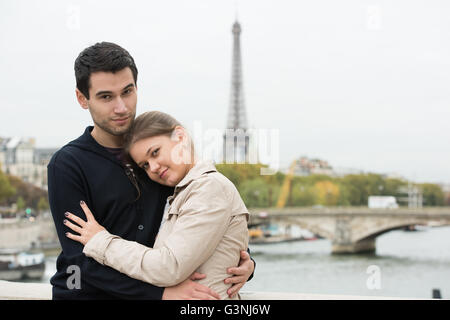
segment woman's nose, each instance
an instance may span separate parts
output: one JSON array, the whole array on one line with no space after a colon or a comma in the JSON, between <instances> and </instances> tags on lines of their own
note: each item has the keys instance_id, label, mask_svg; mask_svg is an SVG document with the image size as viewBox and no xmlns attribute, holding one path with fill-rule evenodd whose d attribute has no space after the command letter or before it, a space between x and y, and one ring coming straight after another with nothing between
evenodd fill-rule
<instances>
[{"instance_id":1,"label":"woman's nose","mask_svg":"<svg viewBox=\"0 0 450 320\"><path fill-rule=\"evenodd\" d=\"M150 170L153 173L157 173L159 168L160 168L159 162L158 164L156 161L152 161L154 162L149 162Z\"/></svg>"}]
</instances>

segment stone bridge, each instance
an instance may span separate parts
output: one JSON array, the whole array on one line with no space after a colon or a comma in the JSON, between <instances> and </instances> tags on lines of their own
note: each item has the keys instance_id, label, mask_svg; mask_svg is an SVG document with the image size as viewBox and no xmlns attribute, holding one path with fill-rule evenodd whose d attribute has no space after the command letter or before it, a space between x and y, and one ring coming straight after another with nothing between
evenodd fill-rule
<instances>
[{"instance_id":1,"label":"stone bridge","mask_svg":"<svg viewBox=\"0 0 450 320\"><path fill-rule=\"evenodd\" d=\"M348 253L375 252L375 240L377 236L393 230L418 225L450 225L450 207L432 207L416 209L407 208L389 209L373 209L365 207L310 208L298 207L300 208L268 209L257 209L251 210L249 225L263 223L268 221L288 225L297 225L332 241L332 253Z\"/></svg>"}]
</instances>

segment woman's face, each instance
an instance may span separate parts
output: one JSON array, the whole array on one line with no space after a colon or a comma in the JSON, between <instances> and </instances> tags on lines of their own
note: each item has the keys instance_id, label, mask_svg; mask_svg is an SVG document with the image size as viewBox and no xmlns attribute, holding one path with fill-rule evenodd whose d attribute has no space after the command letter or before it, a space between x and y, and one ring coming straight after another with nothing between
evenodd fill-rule
<instances>
[{"instance_id":1,"label":"woman's face","mask_svg":"<svg viewBox=\"0 0 450 320\"><path fill-rule=\"evenodd\" d=\"M190 160L189 148L186 148L186 136L184 130L176 128L172 137L162 135L143 139L136 142L130 147L130 155L140 168L145 170L150 179L161 184L169 186L176 186L182 180L193 165Z\"/></svg>"}]
</instances>

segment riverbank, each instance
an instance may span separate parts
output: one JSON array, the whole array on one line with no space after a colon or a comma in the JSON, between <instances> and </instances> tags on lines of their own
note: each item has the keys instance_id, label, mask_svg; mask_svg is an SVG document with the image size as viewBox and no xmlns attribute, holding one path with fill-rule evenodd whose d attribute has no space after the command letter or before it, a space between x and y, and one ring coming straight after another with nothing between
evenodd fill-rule
<instances>
[{"instance_id":1,"label":"riverbank","mask_svg":"<svg viewBox=\"0 0 450 320\"><path fill-rule=\"evenodd\" d=\"M255 291L306 292L316 294L404 297L423 299L431 298L434 289L439 289L445 299L450 298L450 226L428 228L418 231L411 231L395 230L379 236L376 240L376 252L369 254L332 255L332 242L324 238L311 241L288 242L275 244L259 244L250 246L251 253L256 262L255 277L245 285L244 290Z\"/></svg>"}]
</instances>

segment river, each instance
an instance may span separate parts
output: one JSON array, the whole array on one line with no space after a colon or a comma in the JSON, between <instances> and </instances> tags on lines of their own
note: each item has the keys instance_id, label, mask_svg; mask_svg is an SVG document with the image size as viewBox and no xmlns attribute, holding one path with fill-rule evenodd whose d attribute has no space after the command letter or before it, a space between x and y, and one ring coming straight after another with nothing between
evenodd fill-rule
<instances>
[{"instance_id":1,"label":"river","mask_svg":"<svg viewBox=\"0 0 450 320\"><path fill-rule=\"evenodd\" d=\"M244 286L243 291L263 291L350 295L419 298L432 298L432 289L436 288L440 289L443 298L450 299L450 226L429 228L421 231L410 232L399 230L391 231L376 238L376 252L372 254L344 255L331 255L331 242L325 239L269 244L250 245L250 249L257 264L254 278ZM48 282L55 271L56 257L47 257L46 272L42 282Z\"/></svg>"}]
</instances>

